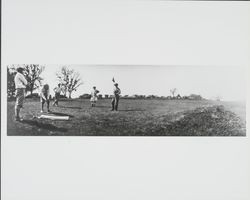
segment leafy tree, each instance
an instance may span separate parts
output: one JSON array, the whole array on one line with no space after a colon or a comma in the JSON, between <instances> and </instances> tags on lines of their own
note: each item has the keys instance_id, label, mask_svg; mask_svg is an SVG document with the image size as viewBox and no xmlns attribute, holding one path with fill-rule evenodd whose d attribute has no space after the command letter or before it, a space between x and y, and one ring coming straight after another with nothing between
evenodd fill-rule
<instances>
[{"instance_id":1,"label":"leafy tree","mask_svg":"<svg viewBox=\"0 0 250 200\"><path fill-rule=\"evenodd\" d=\"M61 84L62 86L64 95L66 96L68 92L68 97L71 98L72 92L77 90L78 87L83 84L81 80L80 75L79 73L74 71L73 69L69 69L67 66L63 66L60 71L56 73L58 80Z\"/></svg>"},{"instance_id":2,"label":"leafy tree","mask_svg":"<svg viewBox=\"0 0 250 200\"><path fill-rule=\"evenodd\" d=\"M15 97L15 87L14 78L16 73L15 72L13 67L7 66L7 90L8 98L11 98Z\"/></svg>"},{"instance_id":3,"label":"leafy tree","mask_svg":"<svg viewBox=\"0 0 250 200\"><path fill-rule=\"evenodd\" d=\"M30 92L31 96L32 96L34 90L36 90L41 84L42 79L40 76L43 71L44 71L45 67L37 64L32 64L26 65L26 64L24 65L13 65L7 66L7 73L8 91L8 98L14 97L15 93L15 87L14 78L16 74L16 69L19 67L23 67L24 69L24 75L28 83L26 89L26 91Z\"/></svg>"}]
</instances>

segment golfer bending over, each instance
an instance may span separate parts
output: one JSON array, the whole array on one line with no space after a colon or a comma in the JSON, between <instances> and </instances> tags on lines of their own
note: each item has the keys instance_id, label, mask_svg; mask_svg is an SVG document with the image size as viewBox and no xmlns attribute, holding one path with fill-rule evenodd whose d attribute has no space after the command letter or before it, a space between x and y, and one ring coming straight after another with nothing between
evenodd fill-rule
<instances>
[{"instance_id":1,"label":"golfer bending over","mask_svg":"<svg viewBox=\"0 0 250 200\"><path fill-rule=\"evenodd\" d=\"M115 83L114 77L112 80L114 83L113 97L111 102L112 104L112 110L110 111L115 111L113 110L117 111L118 109L119 98L121 93L121 91L119 87L118 88L118 83Z\"/></svg>"},{"instance_id":2,"label":"golfer bending over","mask_svg":"<svg viewBox=\"0 0 250 200\"><path fill-rule=\"evenodd\" d=\"M47 105L47 111L50 112L49 107L50 99L50 95L49 86L50 85L46 84L42 86L41 89L40 93L41 107L41 113L45 112L44 111L43 107L44 108L45 101Z\"/></svg>"},{"instance_id":3,"label":"golfer bending over","mask_svg":"<svg viewBox=\"0 0 250 200\"><path fill-rule=\"evenodd\" d=\"M92 92L91 90L91 97L90 101L91 103L91 107L95 107L96 103L98 99L97 95L99 92L94 85Z\"/></svg>"},{"instance_id":4,"label":"golfer bending over","mask_svg":"<svg viewBox=\"0 0 250 200\"><path fill-rule=\"evenodd\" d=\"M23 74L24 68L20 67L18 68L17 69L17 74L16 74L14 79L16 91L16 95L15 112L15 120L18 121L22 121L22 119L20 117L20 111L22 107L23 109L23 105L25 97L25 90L27 85L27 81L24 76Z\"/></svg>"}]
</instances>

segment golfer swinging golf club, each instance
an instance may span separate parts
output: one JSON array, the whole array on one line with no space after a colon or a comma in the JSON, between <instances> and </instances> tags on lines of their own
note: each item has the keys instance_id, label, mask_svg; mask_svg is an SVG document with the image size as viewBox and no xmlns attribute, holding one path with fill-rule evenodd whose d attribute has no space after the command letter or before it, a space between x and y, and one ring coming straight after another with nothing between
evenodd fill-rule
<instances>
[{"instance_id":1,"label":"golfer swinging golf club","mask_svg":"<svg viewBox=\"0 0 250 200\"><path fill-rule=\"evenodd\" d=\"M28 83L23 74L24 68L20 67L18 67L17 70L17 72L14 79L16 91L16 95L15 112L15 119L16 121L20 121L24 120L20 118L20 111L22 107L23 109L23 105L25 97L25 90Z\"/></svg>"},{"instance_id":2,"label":"golfer swinging golf club","mask_svg":"<svg viewBox=\"0 0 250 200\"><path fill-rule=\"evenodd\" d=\"M44 111L43 107L44 109L44 105L46 101L47 107L47 111L50 112L49 106L50 102L50 95L49 86L48 84L44 84L41 88L40 94L41 108L41 113L45 112Z\"/></svg>"},{"instance_id":3,"label":"golfer swinging golf club","mask_svg":"<svg viewBox=\"0 0 250 200\"><path fill-rule=\"evenodd\" d=\"M117 111L118 110L119 96L120 98L121 91L119 87L118 88L118 83L116 83L114 77L112 80L114 83L113 95L111 103L112 104L112 108L111 111L115 111L113 110Z\"/></svg>"},{"instance_id":4,"label":"golfer swinging golf club","mask_svg":"<svg viewBox=\"0 0 250 200\"><path fill-rule=\"evenodd\" d=\"M91 97L90 101L91 103L91 107L95 107L96 103L98 99L97 95L99 92L94 85L92 92L91 90Z\"/></svg>"}]
</instances>

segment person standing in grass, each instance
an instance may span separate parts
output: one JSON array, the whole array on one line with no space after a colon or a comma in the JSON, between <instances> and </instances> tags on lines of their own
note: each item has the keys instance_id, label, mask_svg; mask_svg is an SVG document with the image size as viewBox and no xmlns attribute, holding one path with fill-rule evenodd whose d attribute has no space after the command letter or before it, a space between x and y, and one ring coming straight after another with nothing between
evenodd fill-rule
<instances>
[{"instance_id":1,"label":"person standing in grass","mask_svg":"<svg viewBox=\"0 0 250 200\"><path fill-rule=\"evenodd\" d=\"M58 104L61 92L62 92L62 88L60 82L57 87L54 88L55 96L55 100L53 104L53 106L58 106Z\"/></svg>"},{"instance_id":2,"label":"person standing in grass","mask_svg":"<svg viewBox=\"0 0 250 200\"><path fill-rule=\"evenodd\" d=\"M91 107L95 107L96 103L98 99L98 96L97 95L99 92L94 85L92 92L91 90L91 97L90 101L91 103Z\"/></svg>"},{"instance_id":3,"label":"person standing in grass","mask_svg":"<svg viewBox=\"0 0 250 200\"><path fill-rule=\"evenodd\" d=\"M111 112L112 111L118 111L118 105L121 92L120 88L118 87L118 83L115 82L114 78L111 80L114 82L113 97L111 102L112 106Z\"/></svg>"},{"instance_id":4,"label":"person standing in grass","mask_svg":"<svg viewBox=\"0 0 250 200\"><path fill-rule=\"evenodd\" d=\"M15 119L16 121L20 121L24 120L20 118L20 112L21 108L23 108L24 101L25 97L25 90L27 86L28 83L23 74L24 68L20 67L18 67L17 70L17 72L14 79L16 91L16 95L15 112Z\"/></svg>"},{"instance_id":5,"label":"person standing in grass","mask_svg":"<svg viewBox=\"0 0 250 200\"><path fill-rule=\"evenodd\" d=\"M41 88L40 94L41 108L41 113L45 112L44 111L44 105L46 102L47 106L47 111L50 112L49 106L50 102L50 93L49 86L48 84L44 84Z\"/></svg>"}]
</instances>

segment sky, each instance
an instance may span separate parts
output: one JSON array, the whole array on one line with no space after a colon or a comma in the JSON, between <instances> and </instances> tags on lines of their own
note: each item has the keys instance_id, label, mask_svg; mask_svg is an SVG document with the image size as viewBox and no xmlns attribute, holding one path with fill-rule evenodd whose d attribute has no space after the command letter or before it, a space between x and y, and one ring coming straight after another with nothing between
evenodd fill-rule
<instances>
[{"instance_id":1,"label":"sky","mask_svg":"<svg viewBox=\"0 0 250 200\"><path fill-rule=\"evenodd\" d=\"M241 101L245 100L246 86L246 76L245 69L241 67L191 66L164 66L130 65L67 65L69 69L74 69L75 71L80 73L83 84L72 95L72 97L77 97L80 95L91 92L93 86L97 87L101 94L112 94L113 87L112 78L114 77L122 92L122 95L132 95L136 94L147 95L170 96L170 89L175 88L177 89L176 94L184 95L197 94L201 95L205 98L214 99L219 96L222 100L235 101ZM45 70L42 74L45 83L48 83L52 88L55 87L58 82L55 74L58 72L63 65L45 65Z\"/></svg>"},{"instance_id":2,"label":"sky","mask_svg":"<svg viewBox=\"0 0 250 200\"><path fill-rule=\"evenodd\" d=\"M78 96L84 93L89 93L94 84L103 94L112 92L112 77L114 76L120 85L123 95L144 94L152 94L168 96L170 88L176 88L181 95L188 95L192 93L200 94L207 98L213 98L220 95L224 100L245 99L245 72L240 68L249 67L250 44L249 46L250 22L249 4L242 2L208 2L146 1L92 1L70 0L25 0L21 1L15 0L3 1L2 40L2 60L3 66L10 64L33 63L47 65L43 75L52 86L56 84L55 73L62 64L66 64L80 72L84 83L73 96Z\"/></svg>"},{"instance_id":3,"label":"sky","mask_svg":"<svg viewBox=\"0 0 250 200\"><path fill-rule=\"evenodd\" d=\"M250 47L249 45L250 23L249 4L242 2L206 2L146 1L124 1L93 1L71 0L9 0L3 2L2 38L3 60L6 64L21 63L68 64L103 64L178 65L240 66L249 64Z\"/></svg>"}]
</instances>

